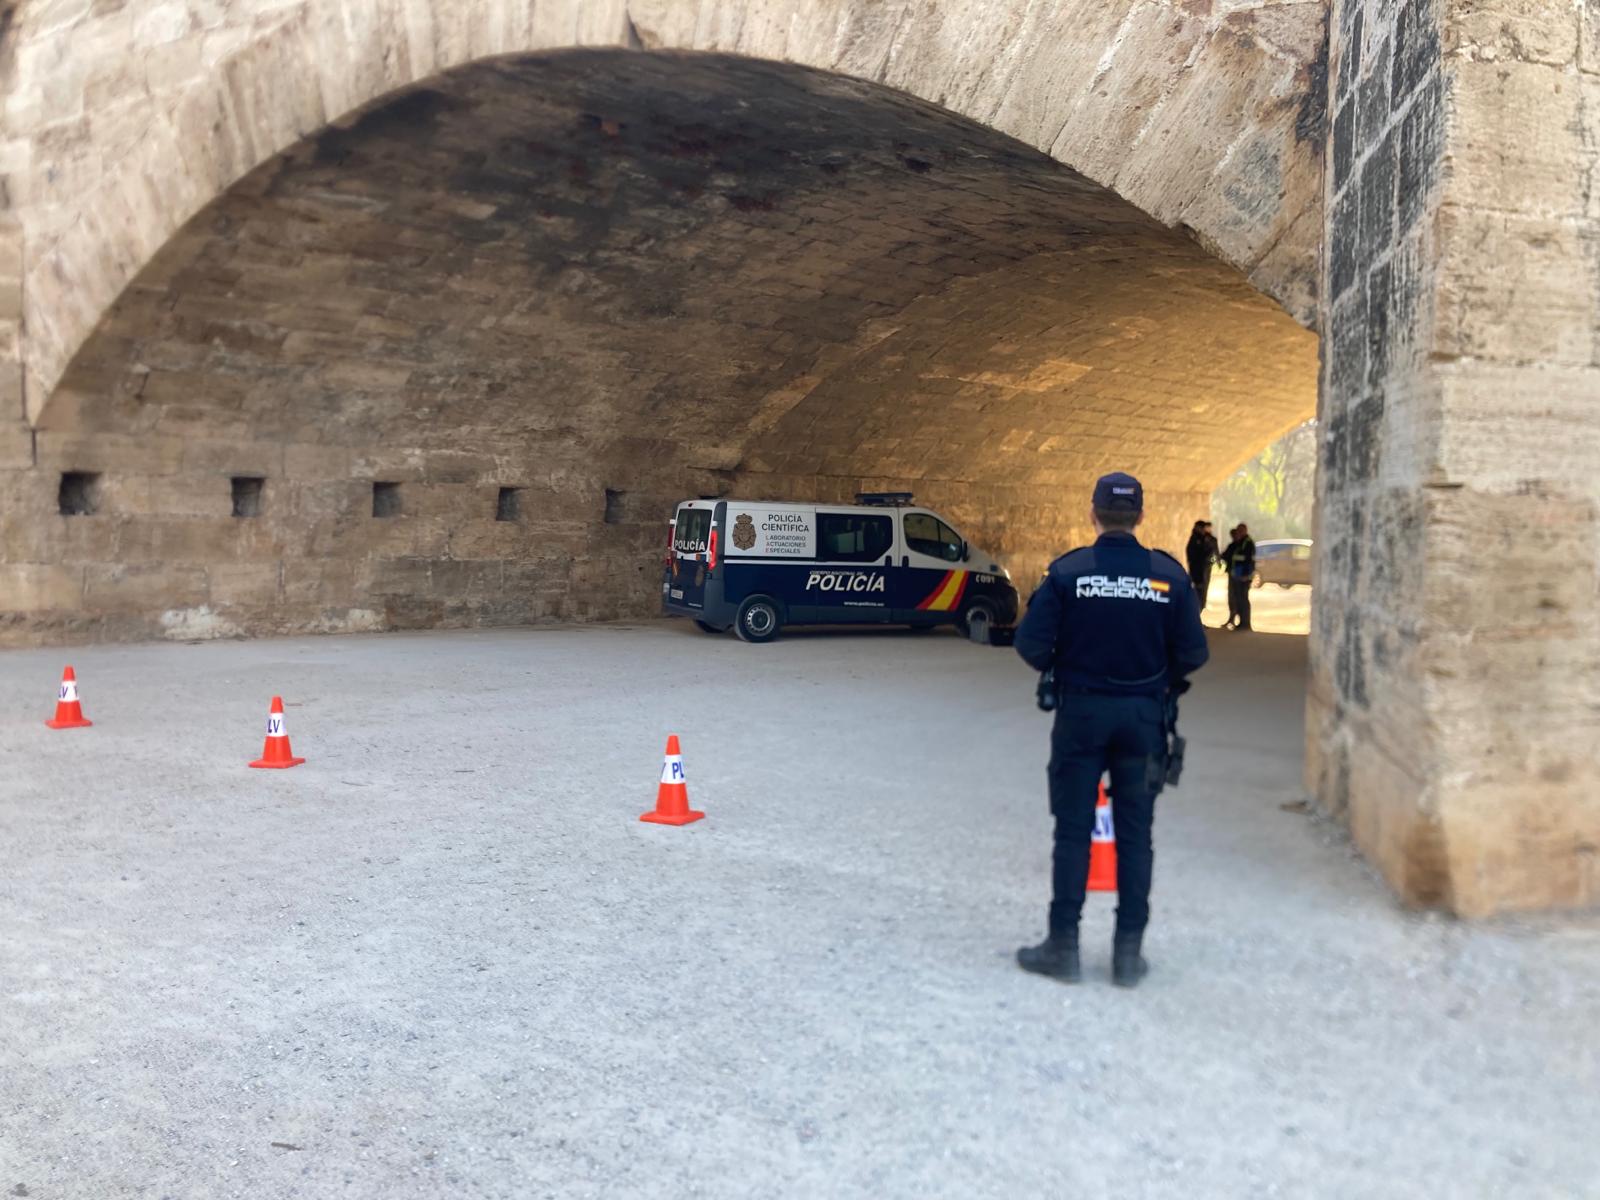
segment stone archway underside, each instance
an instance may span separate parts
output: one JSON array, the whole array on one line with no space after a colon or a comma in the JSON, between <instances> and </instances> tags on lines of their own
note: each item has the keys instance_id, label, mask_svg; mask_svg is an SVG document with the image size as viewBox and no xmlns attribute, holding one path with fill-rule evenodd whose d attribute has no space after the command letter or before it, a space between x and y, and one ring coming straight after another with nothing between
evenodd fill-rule
<instances>
[{"instance_id":1,"label":"stone archway underside","mask_svg":"<svg viewBox=\"0 0 1600 1200\"><path fill-rule=\"evenodd\" d=\"M1171 543L1220 477L1315 407L1316 340L1228 265L1047 156L902 93L805 69L720 56L581 52L483 61L386 100L266 162L190 222L143 270L74 358L38 424L39 467L102 472L102 517L54 518L54 488L26 488L7 544L41 569L23 626L108 635L355 628L639 613L654 604L653 556L672 499L732 491L839 499L861 486L909 486L1027 574L1081 535L1086 483L1113 466L1140 472L1158 507L1157 540ZM263 516L231 519L229 476L264 477ZM371 517L372 481L402 484L403 517ZM498 487L520 487L521 522L494 521Z\"/></svg>"},{"instance_id":2,"label":"stone archway underside","mask_svg":"<svg viewBox=\"0 0 1600 1200\"><path fill-rule=\"evenodd\" d=\"M117 296L187 220L264 161L331 123L401 89L485 58L581 47L715 52L800 65L884 84L1006 133L1105 184L1166 224L1187 229L1307 324L1315 315L1319 271L1326 20L1320 0L1251 0L1251 4L1201 5L1188 0L940 0L411 0L117 0L93 3L11 4L0 48L5 221L0 221L0 402L37 417L70 360Z\"/></svg>"}]
</instances>

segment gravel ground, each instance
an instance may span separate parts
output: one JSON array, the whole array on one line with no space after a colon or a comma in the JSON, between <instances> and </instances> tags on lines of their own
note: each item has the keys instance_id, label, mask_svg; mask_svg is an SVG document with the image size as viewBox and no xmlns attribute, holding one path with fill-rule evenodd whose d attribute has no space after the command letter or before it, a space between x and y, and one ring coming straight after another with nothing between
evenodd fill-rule
<instances>
[{"instance_id":1,"label":"gravel ground","mask_svg":"<svg viewBox=\"0 0 1600 1200\"><path fill-rule=\"evenodd\" d=\"M1012 950L1041 933L1047 883L1046 722L1032 707L1032 678L1013 656L941 635L827 633L757 647L660 624L0 653L0 1195L43 1197L901 1197L1580 1196L1600 1194L1600 921L1592 916L1469 925L1401 912L1332 827L1298 811L1304 639L1224 636L1186 711L1191 774L1160 803L1152 976L1132 994L1108 986L1109 899L1090 899L1088 981L1074 989L1018 972ZM645 825L667 732L681 734L692 800L709 818L685 829ZM249 771L272 693L283 693L300 769ZM42 726L63 660L76 665L92 730L53 733Z\"/></svg>"}]
</instances>

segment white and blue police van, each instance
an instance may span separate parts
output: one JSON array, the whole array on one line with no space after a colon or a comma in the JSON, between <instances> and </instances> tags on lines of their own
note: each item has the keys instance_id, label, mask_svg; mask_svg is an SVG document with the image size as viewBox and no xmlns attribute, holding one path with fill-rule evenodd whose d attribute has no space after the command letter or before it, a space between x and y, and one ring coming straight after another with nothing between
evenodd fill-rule
<instances>
[{"instance_id":1,"label":"white and blue police van","mask_svg":"<svg viewBox=\"0 0 1600 1200\"><path fill-rule=\"evenodd\" d=\"M669 614L691 617L703 631L719 633L731 627L744 642L770 642L785 625L837 623L906 625L921 628L952 624L966 632L974 623L1007 626L1017 619L1018 596L1007 571L937 514L914 504L910 493L862 493L854 505L707 499L680 502L670 524L670 544L662 585L663 608Z\"/></svg>"}]
</instances>

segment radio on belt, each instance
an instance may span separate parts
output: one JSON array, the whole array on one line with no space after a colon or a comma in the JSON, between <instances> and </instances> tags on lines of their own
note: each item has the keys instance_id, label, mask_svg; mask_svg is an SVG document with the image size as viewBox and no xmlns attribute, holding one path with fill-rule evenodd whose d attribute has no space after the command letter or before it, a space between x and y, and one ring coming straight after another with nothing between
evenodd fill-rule
<instances>
[{"instance_id":1,"label":"radio on belt","mask_svg":"<svg viewBox=\"0 0 1600 1200\"><path fill-rule=\"evenodd\" d=\"M732 628L745 642L771 642L785 625L838 623L907 625L922 628L953 624L966 632L1009 628L1018 618L1018 597L1007 570L934 511L917 505L909 492L860 493L855 504L830 505L796 501L688 500L678 505L669 523L669 548L662 579L663 611L692 618L701 629L715 633Z\"/></svg>"}]
</instances>

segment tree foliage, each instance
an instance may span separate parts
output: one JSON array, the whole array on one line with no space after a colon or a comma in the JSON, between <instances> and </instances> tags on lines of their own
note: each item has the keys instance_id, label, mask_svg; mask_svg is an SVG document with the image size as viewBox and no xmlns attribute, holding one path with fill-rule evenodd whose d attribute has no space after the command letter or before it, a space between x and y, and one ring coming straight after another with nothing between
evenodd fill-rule
<instances>
[{"instance_id":1,"label":"tree foliage","mask_svg":"<svg viewBox=\"0 0 1600 1200\"><path fill-rule=\"evenodd\" d=\"M1316 421L1311 420L1289 432L1233 474L1212 495L1212 509L1219 539L1226 541L1226 531L1241 521L1248 525L1254 538L1292 537L1307 538L1311 536L1317 454Z\"/></svg>"}]
</instances>

